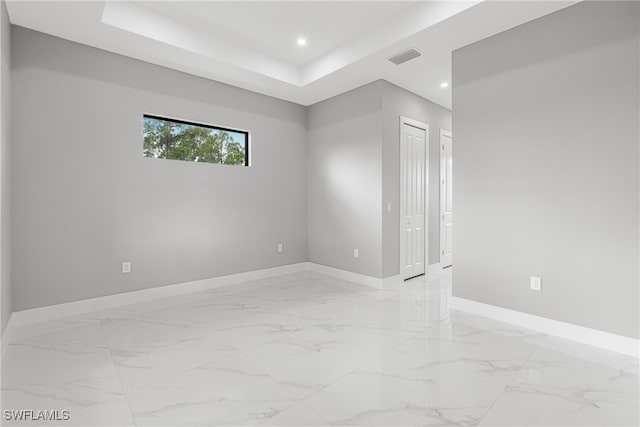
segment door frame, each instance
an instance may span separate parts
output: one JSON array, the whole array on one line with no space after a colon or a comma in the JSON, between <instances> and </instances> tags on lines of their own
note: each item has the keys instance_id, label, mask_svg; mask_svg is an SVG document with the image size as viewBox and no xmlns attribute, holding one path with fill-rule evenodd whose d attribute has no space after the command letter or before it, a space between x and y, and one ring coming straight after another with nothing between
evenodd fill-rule
<instances>
[{"instance_id":1,"label":"door frame","mask_svg":"<svg viewBox=\"0 0 640 427\"><path fill-rule=\"evenodd\" d=\"M445 176L444 178L445 171L442 169L445 164L444 153L442 145L442 141L443 137L448 137L453 141L452 132L448 130L440 128L439 151L440 163L439 186L439 192L440 196L439 205L439 232L440 236L439 257L441 267L444 267L443 261L445 242L446 237L443 232L444 226L444 216L445 212L444 201L443 187Z\"/></svg>"},{"instance_id":2,"label":"door frame","mask_svg":"<svg viewBox=\"0 0 640 427\"><path fill-rule=\"evenodd\" d=\"M398 174L400 183L399 188L400 192L399 196L399 216L398 229L400 233L400 248L399 271L402 281L404 281L404 265L403 261L405 253L404 213L404 204L405 198L402 180L402 176L404 157L403 132L403 126L406 124L425 131L425 174L424 193L425 208L424 212L425 228L424 239L425 275L427 274L429 262L429 174L430 170L429 165L429 125L425 123L403 116L399 116L399 149L400 157Z\"/></svg>"}]
</instances>

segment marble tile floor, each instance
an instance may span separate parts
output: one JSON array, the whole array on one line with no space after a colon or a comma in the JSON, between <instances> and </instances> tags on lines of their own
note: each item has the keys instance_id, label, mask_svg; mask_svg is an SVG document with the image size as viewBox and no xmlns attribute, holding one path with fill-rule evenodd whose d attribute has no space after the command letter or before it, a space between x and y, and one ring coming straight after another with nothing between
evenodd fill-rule
<instances>
[{"instance_id":1,"label":"marble tile floor","mask_svg":"<svg viewBox=\"0 0 640 427\"><path fill-rule=\"evenodd\" d=\"M314 273L297 273L174 297L160 299L14 329L2 362L2 425L149 426L463 426L475 425L639 426L639 360L450 309L451 272L436 275L414 279L392 289L378 290ZM4 409L69 410L70 421L35 422L6 420Z\"/></svg>"}]
</instances>

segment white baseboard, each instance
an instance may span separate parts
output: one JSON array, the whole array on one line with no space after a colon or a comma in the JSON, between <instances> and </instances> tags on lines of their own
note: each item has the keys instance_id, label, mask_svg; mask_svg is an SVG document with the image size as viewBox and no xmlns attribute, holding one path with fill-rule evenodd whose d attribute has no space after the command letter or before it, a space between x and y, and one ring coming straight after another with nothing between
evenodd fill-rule
<instances>
[{"instance_id":1,"label":"white baseboard","mask_svg":"<svg viewBox=\"0 0 640 427\"><path fill-rule=\"evenodd\" d=\"M6 347L11 338L11 332L14 327L41 322L63 317L87 313L133 303L146 301L158 298L174 296L241 283L254 280L304 271L316 272L378 289L392 288L402 282L400 274L382 279L309 262L294 264L165 286L49 306L13 312L0 339L2 348L0 354L4 355ZM538 331L636 357L640 357L640 341L635 339L504 308L457 297L451 297L451 307L460 310ZM441 271L439 263L428 266L427 274L432 274Z\"/></svg>"},{"instance_id":2,"label":"white baseboard","mask_svg":"<svg viewBox=\"0 0 640 427\"><path fill-rule=\"evenodd\" d=\"M310 271L328 275L344 280L353 282L377 289L383 289L385 279L377 278L336 268L310 262L307 262L307 270ZM388 285L391 282L387 282Z\"/></svg>"},{"instance_id":3,"label":"white baseboard","mask_svg":"<svg viewBox=\"0 0 640 427\"><path fill-rule=\"evenodd\" d=\"M324 274L338 278L371 287L377 289L385 289L394 288L403 282L402 277L400 274L388 277L383 279L351 272L336 268L310 262L307 262L308 270ZM426 275L437 274L442 272L441 263L436 263L427 266Z\"/></svg>"},{"instance_id":4,"label":"white baseboard","mask_svg":"<svg viewBox=\"0 0 640 427\"><path fill-rule=\"evenodd\" d=\"M385 289L394 288L396 287L403 282L402 278L400 274L397 275L382 279L382 288Z\"/></svg>"},{"instance_id":5,"label":"white baseboard","mask_svg":"<svg viewBox=\"0 0 640 427\"><path fill-rule=\"evenodd\" d=\"M11 317L12 321L10 326L14 327L41 322L63 317L87 313L133 303L165 297L180 295L208 289L212 289L235 284L250 281L307 270L306 262L246 272L211 278L123 293L59 304L13 312Z\"/></svg>"},{"instance_id":6,"label":"white baseboard","mask_svg":"<svg viewBox=\"0 0 640 427\"><path fill-rule=\"evenodd\" d=\"M511 324L548 334L590 345L611 351L635 357L640 357L640 340L635 339L611 333L559 321L483 303L454 296L449 300L452 308Z\"/></svg>"},{"instance_id":7,"label":"white baseboard","mask_svg":"<svg viewBox=\"0 0 640 427\"><path fill-rule=\"evenodd\" d=\"M436 274L441 272L442 271L442 267L440 262L432 264L431 264L427 266L427 269L426 274Z\"/></svg>"},{"instance_id":8,"label":"white baseboard","mask_svg":"<svg viewBox=\"0 0 640 427\"><path fill-rule=\"evenodd\" d=\"M159 298L173 296L231 285L239 283L301 271L312 271L378 289L392 288L402 282L401 276L397 275L382 279L310 262L300 263L211 278L188 282L105 296L18 311L14 312L11 317L12 321L6 328L41 322L63 317L77 315L143 301ZM430 265L427 270L428 274L440 272L440 263Z\"/></svg>"},{"instance_id":9,"label":"white baseboard","mask_svg":"<svg viewBox=\"0 0 640 427\"><path fill-rule=\"evenodd\" d=\"M388 277L383 279L348 271L311 262L307 262L307 270L323 274L371 287L377 289L385 289L394 288L403 282L402 277L400 274ZM427 275L440 273L442 271L440 263L436 263L427 266L426 273Z\"/></svg>"},{"instance_id":10,"label":"white baseboard","mask_svg":"<svg viewBox=\"0 0 640 427\"><path fill-rule=\"evenodd\" d=\"M303 271L312 271L379 289L390 286L401 281L399 275L384 279L376 278L309 262L294 264L211 278L123 293L24 310L14 312L11 317L11 321L5 329L2 339L3 346L9 340L10 328L41 322L64 317L83 314L129 304L165 297L175 296L208 289L212 289L244 282Z\"/></svg>"}]
</instances>

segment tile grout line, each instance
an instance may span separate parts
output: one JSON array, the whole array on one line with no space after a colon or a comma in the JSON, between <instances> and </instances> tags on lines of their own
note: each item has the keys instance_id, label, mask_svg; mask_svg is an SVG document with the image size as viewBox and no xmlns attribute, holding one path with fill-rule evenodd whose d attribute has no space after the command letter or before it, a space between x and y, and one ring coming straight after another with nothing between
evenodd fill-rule
<instances>
[{"instance_id":1,"label":"tile grout line","mask_svg":"<svg viewBox=\"0 0 640 427\"><path fill-rule=\"evenodd\" d=\"M219 358L213 358L206 361L195 366L181 370L139 385L137 385L133 388L146 387L151 386L169 378L171 378L192 370L200 368L215 361L222 361L235 355L230 354ZM176 303L161 307L148 310L146 309L140 313L143 314L164 309L170 307L183 306L189 313L193 314L192 310L183 302L178 302ZM238 347L232 342L225 338L225 342L232 346L235 351L242 354L246 357L244 351L261 345L263 344L256 344L256 345L243 350ZM219 332L207 324L206 329L213 333ZM116 320L127 320L130 316L126 315ZM278 381L269 374L266 374L281 386L280 382ZM106 336L102 327L102 323L100 326L106 341ZM112 356L112 361L115 367L115 363ZM191 321L197 321L194 317ZM124 393L124 385L121 383ZM109 350L111 355L111 350L107 344ZM102 320L101 319L98 315L98 320ZM109 320L111 319L105 318L104 320ZM273 276L277 278L281 276ZM116 368L116 373L119 375ZM290 393L287 389L288 394ZM294 395L293 397L297 399Z\"/></svg>"},{"instance_id":2,"label":"tile grout line","mask_svg":"<svg viewBox=\"0 0 640 427\"><path fill-rule=\"evenodd\" d=\"M132 420L134 424L134 427L138 425L130 404L129 399L127 395L125 387L119 372L110 346L109 345L101 320L95 311L96 318L104 339L114 370L115 371L122 390L122 394L124 398Z\"/></svg>"},{"instance_id":3,"label":"tile grout line","mask_svg":"<svg viewBox=\"0 0 640 427\"><path fill-rule=\"evenodd\" d=\"M388 353L392 351L398 347L419 336L422 332L417 332L408 338L385 350L379 353L375 356L361 365L346 373L342 376L338 378L330 383L323 386L316 390L312 393L301 400L305 405L330 425L331 425L330 421L325 419L323 416L318 413L310 406L306 403L306 399L307 400L326 388L334 384L343 379L347 376L353 374L358 370L369 364L375 360L383 355Z\"/></svg>"},{"instance_id":4,"label":"tile grout line","mask_svg":"<svg viewBox=\"0 0 640 427\"><path fill-rule=\"evenodd\" d=\"M316 415L328 425L326 426L331 426L331 425L330 421L326 419L320 414L311 407L303 400L300 403L311 412Z\"/></svg>"},{"instance_id":5,"label":"tile grout line","mask_svg":"<svg viewBox=\"0 0 640 427\"><path fill-rule=\"evenodd\" d=\"M508 383L485 412L484 414L480 419L477 425L480 426L482 422L488 415L496 404L502 397L509 388L518 375L523 371L525 367L536 353L541 349L539 344L536 344L531 352L527 358L518 371L514 373ZM540 342L541 344L548 335L546 333L543 338ZM514 338L516 340L518 339Z\"/></svg>"},{"instance_id":6,"label":"tile grout line","mask_svg":"<svg viewBox=\"0 0 640 427\"><path fill-rule=\"evenodd\" d=\"M326 388L334 384L343 379L347 376L353 374L358 370L362 368L383 355L388 353L419 336L427 330L431 328L439 325L448 319L441 319L429 327L422 328L423 330L413 333L410 337L379 353L374 357L361 365L357 367L330 383L323 386L301 400L302 403L322 419L329 425L331 425L330 421L325 418L314 410L311 406L306 403L307 400ZM376 302L370 304L366 304L360 307L368 307L371 305L378 303L382 301L386 301L397 294L395 294ZM428 300L429 295L426 295L425 300ZM402 331L402 329L397 329L397 331ZM441 296L438 292L437 296ZM373 328L377 330L381 328ZM382 329L388 329L387 327Z\"/></svg>"},{"instance_id":7,"label":"tile grout line","mask_svg":"<svg viewBox=\"0 0 640 427\"><path fill-rule=\"evenodd\" d=\"M105 348L109 354L109 358L112 362L115 372L122 389L122 397L126 398L120 377L115 366L115 364L103 330L96 312L89 312L81 314L83 316L87 316L87 320L80 323L66 326L62 328L46 332L28 336L27 339L39 338L53 334L62 332L66 332L72 329L88 327L94 322L98 324L104 340ZM81 413L102 404L109 403L115 401L120 398L116 397L116 398L104 400L102 403L98 402L79 408L75 413ZM44 424L47 421L42 421L42 423L39 422L38 425ZM63 319L68 316L64 316L59 319ZM10 343L7 345L16 345ZM128 402L127 405L129 407Z\"/></svg>"},{"instance_id":8,"label":"tile grout line","mask_svg":"<svg viewBox=\"0 0 640 427\"><path fill-rule=\"evenodd\" d=\"M302 399L300 399L291 392L285 387L275 378L263 368L265 370L265 374L280 386L284 390L294 398L295 402L279 411L274 415L265 419L257 424L256 426L262 425L285 411L302 402ZM145 385L145 387L156 383L168 378L176 376L188 371L202 367L217 360L221 361L231 357L234 355L228 355L217 359L211 359L195 367L189 368L172 375L163 378ZM256 346L252 346L246 349L241 349L232 342L225 338L225 341L231 345L239 353L248 359L253 360L244 353L247 349L255 348L263 344L257 344ZM178 305L183 305L186 310L193 316L193 311L183 303L179 303ZM218 333L211 325L207 325L206 329L213 333ZM283 283L287 283L295 281L296 279L284 280ZM230 292L229 295L235 294L235 292ZM191 320L197 321L194 316ZM279 278L284 276L273 276Z\"/></svg>"}]
</instances>

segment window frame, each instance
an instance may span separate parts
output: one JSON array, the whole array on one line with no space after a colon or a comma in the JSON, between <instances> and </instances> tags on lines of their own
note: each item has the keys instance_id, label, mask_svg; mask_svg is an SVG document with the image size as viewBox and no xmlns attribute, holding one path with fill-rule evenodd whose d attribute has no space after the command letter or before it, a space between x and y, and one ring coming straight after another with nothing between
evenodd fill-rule
<instances>
[{"instance_id":1,"label":"window frame","mask_svg":"<svg viewBox=\"0 0 640 427\"><path fill-rule=\"evenodd\" d=\"M249 153L251 144L250 143L250 132L246 130L235 129L206 123L191 121L148 113L143 113L143 123L146 118L157 120L169 121L180 124L202 127L218 131L239 133L245 135L245 148L244 163L243 167L250 167L250 157ZM219 164L224 165L224 163L200 162L193 161L190 163L200 163ZM163 160L177 160L175 159L167 159L159 158ZM239 165L225 165L227 166L237 166ZM144 136L144 129L143 134Z\"/></svg>"}]
</instances>

